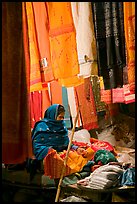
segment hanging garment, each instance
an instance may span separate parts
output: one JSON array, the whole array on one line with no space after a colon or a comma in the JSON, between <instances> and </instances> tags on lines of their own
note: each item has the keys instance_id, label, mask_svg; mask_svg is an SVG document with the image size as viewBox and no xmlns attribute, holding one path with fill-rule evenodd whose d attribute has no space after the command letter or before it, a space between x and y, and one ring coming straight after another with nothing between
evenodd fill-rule
<instances>
[{"instance_id":1,"label":"hanging garment","mask_svg":"<svg viewBox=\"0 0 137 204\"><path fill-rule=\"evenodd\" d=\"M81 107L80 108L80 113L82 121L82 124L83 128L88 130L98 128L98 124L96 111L94 99L92 89L91 82L90 85L90 99L87 99L86 96L84 85L85 84L82 84L74 88L75 92L75 96L77 101L77 106ZM85 110L86 107L86 112Z\"/></svg>"},{"instance_id":2,"label":"hanging garment","mask_svg":"<svg viewBox=\"0 0 137 204\"><path fill-rule=\"evenodd\" d=\"M124 26L123 7L123 3L121 2L91 2L93 11L95 30L97 46L98 64L99 72L99 76L103 76L104 83L105 89L115 88L123 85L123 67L124 67L126 63L125 50L125 45Z\"/></svg>"},{"instance_id":3,"label":"hanging garment","mask_svg":"<svg viewBox=\"0 0 137 204\"><path fill-rule=\"evenodd\" d=\"M59 82L55 80L55 81L50 82L50 87L49 85L51 100L51 104L59 104L63 105L62 96L62 86L58 83Z\"/></svg>"},{"instance_id":4,"label":"hanging garment","mask_svg":"<svg viewBox=\"0 0 137 204\"><path fill-rule=\"evenodd\" d=\"M60 84L67 87L77 85L81 83L81 79L78 78L77 75L79 72L78 57L77 55L76 40L75 28L74 28L71 10L71 6L70 2L62 2L64 3L56 2L46 2L48 10L49 26L49 34L51 53L51 57L53 73L55 77L55 79L58 79Z\"/></svg>"},{"instance_id":5,"label":"hanging garment","mask_svg":"<svg viewBox=\"0 0 137 204\"><path fill-rule=\"evenodd\" d=\"M96 50L96 45L94 29L93 20L91 9L91 3L89 2L71 2L71 6L73 19L76 31L76 39L77 45L78 57L80 68L79 76L86 77L87 77L91 76L92 70L93 68L97 75L98 74L97 70L97 64L96 59L97 61ZM85 62L85 58L86 56L87 60Z\"/></svg>"},{"instance_id":6,"label":"hanging garment","mask_svg":"<svg viewBox=\"0 0 137 204\"><path fill-rule=\"evenodd\" d=\"M135 93L135 2L123 2L124 12L124 24L125 38L126 42L127 56L128 76L129 85L131 93Z\"/></svg>"},{"instance_id":7,"label":"hanging garment","mask_svg":"<svg viewBox=\"0 0 137 204\"><path fill-rule=\"evenodd\" d=\"M31 128L33 129L34 126L37 121L41 120L42 116L42 92L40 91L34 91L36 92L31 92L30 94L30 98L31 114Z\"/></svg>"},{"instance_id":8,"label":"hanging garment","mask_svg":"<svg viewBox=\"0 0 137 204\"><path fill-rule=\"evenodd\" d=\"M42 90L42 119L44 116L45 110L51 105L51 101L49 93L49 87L48 90Z\"/></svg>"},{"instance_id":9,"label":"hanging garment","mask_svg":"<svg viewBox=\"0 0 137 204\"><path fill-rule=\"evenodd\" d=\"M101 101L100 86L100 80L98 76L93 76L92 74L91 79L92 87L94 99L95 101L96 111L99 112L107 110L106 109L106 104L102 101Z\"/></svg>"},{"instance_id":10,"label":"hanging garment","mask_svg":"<svg viewBox=\"0 0 137 204\"><path fill-rule=\"evenodd\" d=\"M79 107L75 104L77 104L77 100L75 96L74 89L74 87L70 87L68 88L67 89L68 98L68 102L70 109L70 111L72 119L72 123L74 124L75 118L77 114L77 107ZM82 125L81 117L79 113L78 119L76 123L76 127L81 127Z\"/></svg>"},{"instance_id":11,"label":"hanging garment","mask_svg":"<svg viewBox=\"0 0 137 204\"><path fill-rule=\"evenodd\" d=\"M29 77L24 63L25 61L23 44L22 23L22 6L21 2L12 2L11 4L8 2L3 2L2 5L2 163L9 164L14 164L21 163L25 161L27 157L31 157L32 155L31 135L30 128L30 121L29 98L28 81ZM23 13L23 19L24 17L24 11Z\"/></svg>"},{"instance_id":12,"label":"hanging garment","mask_svg":"<svg viewBox=\"0 0 137 204\"><path fill-rule=\"evenodd\" d=\"M27 33L29 40L29 44L30 62L30 92L34 91L38 91L43 89L47 89L47 85L45 83L43 88L42 83L42 76L40 70L40 54L39 52L37 39L35 27L34 14L32 4L32 2L25 2L24 5L24 10L27 20ZM26 21L23 21L23 24L26 24Z\"/></svg>"},{"instance_id":13,"label":"hanging garment","mask_svg":"<svg viewBox=\"0 0 137 204\"><path fill-rule=\"evenodd\" d=\"M47 10L47 6L45 2L32 2L32 5L34 13L34 20L36 28L36 31L35 29L38 44L38 48L40 53L40 57L39 61L41 62L41 66L42 84L43 86L47 84L47 82L54 80L53 71L52 73L51 56L50 50L49 33L49 26Z\"/></svg>"}]
</instances>

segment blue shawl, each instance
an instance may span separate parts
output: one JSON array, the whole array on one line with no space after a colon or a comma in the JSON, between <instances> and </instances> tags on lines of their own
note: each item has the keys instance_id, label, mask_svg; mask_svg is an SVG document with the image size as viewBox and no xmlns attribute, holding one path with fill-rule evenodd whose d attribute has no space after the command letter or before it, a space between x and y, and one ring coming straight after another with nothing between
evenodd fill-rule
<instances>
[{"instance_id":1,"label":"blue shawl","mask_svg":"<svg viewBox=\"0 0 137 204\"><path fill-rule=\"evenodd\" d=\"M33 151L35 156L38 160L42 160L47 154L49 149L52 148L59 152L60 151L64 151L62 150L67 149L68 143L69 145L68 131L64 120L58 120L54 119L56 118L59 105L60 104L53 104L55 105L51 105L46 111L43 119L35 123L35 125L32 132L32 141Z\"/></svg>"}]
</instances>

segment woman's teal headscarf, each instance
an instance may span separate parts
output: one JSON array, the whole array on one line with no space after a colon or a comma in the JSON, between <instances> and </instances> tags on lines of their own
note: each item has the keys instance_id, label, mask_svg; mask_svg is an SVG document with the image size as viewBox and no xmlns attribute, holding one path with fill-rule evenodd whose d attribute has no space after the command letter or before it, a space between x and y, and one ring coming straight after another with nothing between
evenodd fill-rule
<instances>
[{"instance_id":1,"label":"woman's teal headscarf","mask_svg":"<svg viewBox=\"0 0 137 204\"><path fill-rule=\"evenodd\" d=\"M55 105L51 105L45 112L44 118L40 121L36 122L32 132L32 139L33 151L35 156L38 160L42 160L47 155L49 148L52 148L58 151L63 151L65 148L66 150L69 143L68 132L68 131L66 127L65 122L64 120L56 120L57 115L58 111L59 104L53 104Z\"/></svg>"}]
</instances>

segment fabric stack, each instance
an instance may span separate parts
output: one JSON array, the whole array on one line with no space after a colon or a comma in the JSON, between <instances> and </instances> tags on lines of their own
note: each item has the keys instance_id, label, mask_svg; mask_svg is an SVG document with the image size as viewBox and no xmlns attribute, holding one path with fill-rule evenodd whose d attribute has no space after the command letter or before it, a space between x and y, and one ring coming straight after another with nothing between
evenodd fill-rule
<instances>
[{"instance_id":1,"label":"fabric stack","mask_svg":"<svg viewBox=\"0 0 137 204\"><path fill-rule=\"evenodd\" d=\"M119 165L111 164L106 164L96 169L88 178L88 180L86 177L86 182L84 182L84 179L77 182L77 184L83 185L93 189L106 189L111 187L115 187L119 185L120 183L120 179L123 172L123 170Z\"/></svg>"}]
</instances>

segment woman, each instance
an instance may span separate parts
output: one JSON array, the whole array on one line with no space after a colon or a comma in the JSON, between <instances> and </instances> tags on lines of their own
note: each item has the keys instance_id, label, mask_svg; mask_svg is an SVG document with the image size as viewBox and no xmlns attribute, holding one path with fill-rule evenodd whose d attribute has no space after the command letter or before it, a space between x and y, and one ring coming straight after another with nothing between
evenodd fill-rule
<instances>
[{"instance_id":1,"label":"woman","mask_svg":"<svg viewBox=\"0 0 137 204\"><path fill-rule=\"evenodd\" d=\"M32 141L33 151L35 156L37 160L43 160L47 154L48 154L49 150L53 149L57 151L58 152L62 152L63 150L67 150L67 149L69 142L68 131L66 127L64 119L65 111L64 107L62 105L58 104L52 104L45 112L45 114L43 119L37 122L36 123L33 129L32 134ZM71 149L76 150L78 154L83 155L81 156L86 157L87 151L83 148L76 146L72 144L71 147Z\"/></svg>"}]
</instances>

